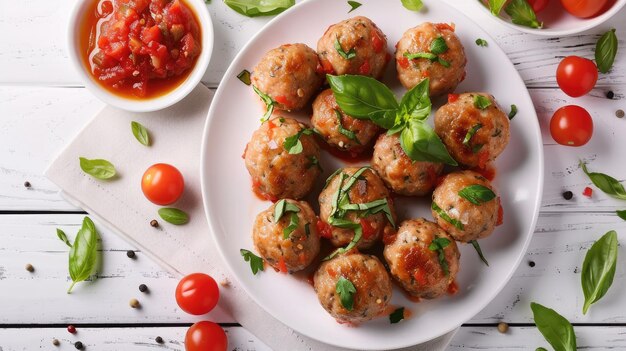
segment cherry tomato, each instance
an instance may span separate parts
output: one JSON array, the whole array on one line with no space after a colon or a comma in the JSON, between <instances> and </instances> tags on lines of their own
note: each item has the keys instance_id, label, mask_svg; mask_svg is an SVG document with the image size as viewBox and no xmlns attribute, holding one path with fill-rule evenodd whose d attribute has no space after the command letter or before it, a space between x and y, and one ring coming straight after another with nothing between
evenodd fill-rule
<instances>
[{"instance_id":1,"label":"cherry tomato","mask_svg":"<svg viewBox=\"0 0 626 351\"><path fill-rule=\"evenodd\" d=\"M586 94L594 88L598 78L598 73L597 68L594 62L588 59L576 56L568 56L561 61L557 67L556 78L558 84L562 91L568 95L574 97L578 97Z\"/></svg>"},{"instance_id":2,"label":"cherry tomato","mask_svg":"<svg viewBox=\"0 0 626 351\"><path fill-rule=\"evenodd\" d=\"M185 347L186 351L227 351L228 339L223 329L217 324L207 321L202 321L192 325L187 331L185 339Z\"/></svg>"},{"instance_id":3,"label":"cherry tomato","mask_svg":"<svg viewBox=\"0 0 626 351\"><path fill-rule=\"evenodd\" d=\"M219 289L214 279L208 275L201 273L194 273L186 276L178 283L175 294L177 303L181 309L190 314L197 315L205 314L211 311L216 305L219 299Z\"/></svg>"},{"instance_id":4,"label":"cherry tomato","mask_svg":"<svg viewBox=\"0 0 626 351\"><path fill-rule=\"evenodd\" d=\"M542 11L548 4L549 0L528 0L528 2L532 7L535 13L538 13Z\"/></svg>"},{"instance_id":5,"label":"cherry tomato","mask_svg":"<svg viewBox=\"0 0 626 351\"><path fill-rule=\"evenodd\" d=\"M561 0L563 7L571 14L577 17L583 18L587 18L595 16L600 14L609 0Z\"/></svg>"},{"instance_id":6,"label":"cherry tomato","mask_svg":"<svg viewBox=\"0 0 626 351\"><path fill-rule=\"evenodd\" d=\"M141 184L142 190L147 199L158 205L168 205L173 203L179 199L183 192L184 186L184 180L182 175L178 169L171 165L162 163L161 163L150 166L143 175Z\"/></svg>"},{"instance_id":7,"label":"cherry tomato","mask_svg":"<svg viewBox=\"0 0 626 351\"><path fill-rule=\"evenodd\" d=\"M568 105L557 110L552 117L550 123L550 130L552 138L559 144L569 146L580 146L584 145L591 139L593 132L593 121L589 113L582 107L574 105Z\"/></svg>"}]
</instances>

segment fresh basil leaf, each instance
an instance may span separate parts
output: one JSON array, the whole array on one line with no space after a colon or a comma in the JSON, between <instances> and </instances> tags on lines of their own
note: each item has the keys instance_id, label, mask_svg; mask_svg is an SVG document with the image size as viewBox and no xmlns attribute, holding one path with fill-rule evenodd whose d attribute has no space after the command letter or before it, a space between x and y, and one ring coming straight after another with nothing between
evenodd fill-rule
<instances>
[{"instance_id":1,"label":"fresh basil leaf","mask_svg":"<svg viewBox=\"0 0 626 351\"><path fill-rule=\"evenodd\" d=\"M240 81L246 85L251 85L251 82L250 73L248 70L244 69L237 75L237 77Z\"/></svg>"},{"instance_id":2,"label":"fresh basil leaf","mask_svg":"<svg viewBox=\"0 0 626 351\"><path fill-rule=\"evenodd\" d=\"M479 257L483 263L487 266L489 266L489 264L484 255L483 254L482 250L477 240L472 240L470 242L476 251L479 256Z\"/></svg>"},{"instance_id":3,"label":"fresh basil leaf","mask_svg":"<svg viewBox=\"0 0 626 351\"><path fill-rule=\"evenodd\" d=\"M511 105L511 110L508 115L509 120L512 120L516 115L518 111L517 106L514 104Z\"/></svg>"},{"instance_id":4,"label":"fresh basil leaf","mask_svg":"<svg viewBox=\"0 0 626 351\"><path fill-rule=\"evenodd\" d=\"M158 213L163 220L172 224L179 225L186 224L189 220L188 214L183 211L179 209L173 208L162 208L158 210Z\"/></svg>"},{"instance_id":5,"label":"fresh basil leaf","mask_svg":"<svg viewBox=\"0 0 626 351\"><path fill-rule=\"evenodd\" d=\"M576 336L573 328L570 322L562 316L552 309L546 307L535 302L531 302L531 308L533 312L534 321L537 327L549 344L553 347L555 351L575 351L577 347L576 342Z\"/></svg>"},{"instance_id":6,"label":"fresh basil leaf","mask_svg":"<svg viewBox=\"0 0 626 351\"><path fill-rule=\"evenodd\" d=\"M338 76L326 75L333 92L337 103L343 112L353 117L363 119L370 119L376 124L386 129L392 128L395 122L395 118L399 105L392 91L382 83L377 80L370 77L354 75L348 75Z\"/></svg>"},{"instance_id":7,"label":"fresh basil leaf","mask_svg":"<svg viewBox=\"0 0 626 351\"><path fill-rule=\"evenodd\" d=\"M404 307L400 307L393 311L389 316L390 324L395 324L399 322L404 319L404 312L405 308Z\"/></svg>"},{"instance_id":8,"label":"fresh basil leaf","mask_svg":"<svg viewBox=\"0 0 626 351\"><path fill-rule=\"evenodd\" d=\"M484 144L477 144L472 147L472 152L475 154L479 152L484 146Z\"/></svg>"},{"instance_id":9,"label":"fresh basil leaf","mask_svg":"<svg viewBox=\"0 0 626 351\"><path fill-rule=\"evenodd\" d=\"M589 172L584 162L580 161L580 166L585 174L589 177L593 184L605 193L617 199L626 200L626 191L623 186L619 181L612 177L602 173Z\"/></svg>"},{"instance_id":10,"label":"fresh basil leaf","mask_svg":"<svg viewBox=\"0 0 626 351\"><path fill-rule=\"evenodd\" d=\"M493 200L497 195L489 188L482 185L476 184L478 185L471 185L464 188L459 191L457 194L467 200L473 204L478 205Z\"/></svg>"},{"instance_id":11,"label":"fresh basil leaf","mask_svg":"<svg viewBox=\"0 0 626 351\"><path fill-rule=\"evenodd\" d=\"M115 176L116 172L115 168L112 163L106 160L102 159L87 159L83 157L79 157L80 164L80 168L86 173L90 175L95 178L103 180L109 179Z\"/></svg>"},{"instance_id":12,"label":"fresh basil leaf","mask_svg":"<svg viewBox=\"0 0 626 351\"><path fill-rule=\"evenodd\" d=\"M613 65L616 55L618 48L618 41L617 37L615 33L616 29L611 29L602 35L602 36L598 41L596 45L595 52L595 58L598 69L602 73L606 73L610 70Z\"/></svg>"},{"instance_id":13,"label":"fresh basil leaf","mask_svg":"<svg viewBox=\"0 0 626 351\"><path fill-rule=\"evenodd\" d=\"M95 225L89 217L85 217L83 220L81 229L77 233L74 243L69 252L69 272L72 283L67 292L69 294L76 283L86 280L92 273L96 267L97 259L97 253L98 235L95 228Z\"/></svg>"},{"instance_id":14,"label":"fresh basil leaf","mask_svg":"<svg viewBox=\"0 0 626 351\"><path fill-rule=\"evenodd\" d=\"M444 53L448 51L448 47L446 42L444 38L441 36L439 36L431 42L430 48L430 52L436 55L439 55Z\"/></svg>"},{"instance_id":15,"label":"fresh basil leaf","mask_svg":"<svg viewBox=\"0 0 626 351\"><path fill-rule=\"evenodd\" d=\"M341 45L341 44L338 37L336 37L336 39L334 43L334 47L338 54L343 58L347 60L350 60L356 57L356 52L354 48L352 48L347 52L345 52Z\"/></svg>"},{"instance_id":16,"label":"fresh basil leaf","mask_svg":"<svg viewBox=\"0 0 626 351\"><path fill-rule=\"evenodd\" d=\"M486 47L488 46L488 42L485 40L481 38L477 38L475 42L477 46Z\"/></svg>"},{"instance_id":17,"label":"fresh basil leaf","mask_svg":"<svg viewBox=\"0 0 626 351\"><path fill-rule=\"evenodd\" d=\"M436 60L438 56L432 53L427 52L409 53L407 52L403 54L403 56L410 60L417 59L428 59L432 61Z\"/></svg>"},{"instance_id":18,"label":"fresh basil leaf","mask_svg":"<svg viewBox=\"0 0 626 351\"><path fill-rule=\"evenodd\" d=\"M482 95L474 95L474 106L479 109L483 110L492 105L492 103L489 98L486 97Z\"/></svg>"},{"instance_id":19,"label":"fresh basil leaf","mask_svg":"<svg viewBox=\"0 0 626 351\"><path fill-rule=\"evenodd\" d=\"M351 281L341 276L336 284L336 291L339 295L342 306L349 311L353 311L354 299L354 294L356 293L356 289Z\"/></svg>"},{"instance_id":20,"label":"fresh basil leaf","mask_svg":"<svg viewBox=\"0 0 626 351\"><path fill-rule=\"evenodd\" d=\"M332 223L328 223L337 227L354 229L355 234L351 241L345 248L341 248L337 249L329 255L323 259L324 261L331 259L337 255L344 253L349 251L356 246L362 237L362 229L361 225L356 223L341 219L337 219Z\"/></svg>"},{"instance_id":21,"label":"fresh basil leaf","mask_svg":"<svg viewBox=\"0 0 626 351\"><path fill-rule=\"evenodd\" d=\"M471 140L471 139L479 129L483 127L484 126L480 123L479 123L470 128L466 134L462 143L462 144L467 146Z\"/></svg>"},{"instance_id":22,"label":"fresh basil leaf","mask_svg":"<svg viewBox=\"0 0 626 351\"><path fill-rule=\"evenodd\" d=\"M356 1L347 1L351 8L348 12L349 13L353 11L359 7L363 5L362 4Z\"/></svg>"},{"instance_id":23,"label":"fresh basil leaf","mask_svg":"<svg viewBox=\"0 0 626 351\"><path fill-rule=\"evenodd\" d=\"M400 103L399 108L405 119L415 119L424 120L428 118L431 112L432 104L429 95L429 80L427 77L407 92L402 98Z\"/></svg>"},{"instance_id":24,"label":"fresh basil leaf","mask_svg":"<svg viewBox=\"0 0 626 351\"><path fill-rule=\"evenodd\" d=\"M240 249L240 253L246 262L249 262L253 275L255 275L260 271L264 271L264 262L262 258L256 255L252 252L248 250L244 249Z\"/></svg>"},{"instance_id":25,"label":"fresh basil leaf","mask_svg":"<svg viewBox=\"0 0 626 351\"><path fill-rule=\"evenodd\" d=\"M544 25L540 22L538 22L536 15L531 5L525 0L510 0L508 4L505 8L505 12L510 16L512 23L532 28L540 28Z\"/></svg>"},{"instance_id":26,"label":"fresh basil leaf","mask_svg":"<svg viewBox=\"0 0 626 351\"><path fill-rule=\"evenodd\" d=\"M273 220L274 218L274 223L277 223L282 217L286 212L296 213L300 212L300 208L297 206L291 203L286 201L286 199L280 199L276 204L274 209Z\"/></svg>"},{"instance_id":27,"label":"fresh basil leaf","mask_svg":"<svg viewBox=\"0 0 626 351\"><path fill-rule=\"evenodd\" d=\"M445 258L445 254L444 249L450 244L450 240L446 238L440 237L433 239L429 246L429 251L436 251L438 254L438 259L441 267L445 275L449 275L449 266L447 261Z\"/></svg>"},{"instance_id":28,"label":"fresh basil leaf","mask_svg":"<svg viewBox=\"0 0 626 351\"><path fill-rule=\"evenodd\" d=\"M617 210L616 213L621 219L626 220L626 210Z\"/></svg>"},{"instance_id":29,"label":"fresh basil leaf","mask_svg":"<svg viewBox=\"0 0 626 351\"><path fill-rule=\"evenodd\" d=\"M271 16L281 13L295 4L295 0L224 0L224 3L232 9L241 14L248 17Z\"/></svg>"},{"instance_id":30,"label":"fresh basil leaf","mask_svg":"<svg viewBox=\"0 0 626 351\"><path fill-rule=\"evenodd\" d=\"M276 103L270 96L260 91L256 86L252 85L252 87L255 93L259 96L266 106L266 110L265 114L261 117L261 122L265 122L270 119L274 110Z\"/></svg>"},{"instance_id":31,"label":"fresh basil leaf","mask_svg":"<svg viewBox=\"0 0 626 351\"><path fill-rule=\"evenodd\" d=\"M460 230L464 230L464 228L463 224L459 220L451 218L446 212L442 209L433 201L431 205L431 209L435 211L440 217L455 227Z\"/></svg>"},{"instance_id":32,"label":"fresh basil leaf","mask_svg":"<svg viewBox=\"0 0 626 351\"><path fill-rule=\"evenodd\" d=\"M144 126L139 123L135 121L131 121L131 128L132 132L135 137L141 144L145 146L149 146L150 144L150 140L149 135L147 130Z\"/></svg>"},{"instance_id":33,"label":"fresh basil leaf","mask_svg":"<svg viewBox=\"0 0 626 351\"><path fill-rule=\"evenodd\" d=\"M451 65L448 61L440 57L437 57L437 62L443 66L447 68L449 68Z\"/></svg>"},{"instance_id":34,"label":"fresh basil leaf","mask_svg":"<svg viewBox=\"0 0 626 351\"><path fill-rule=\"evenodd\" d=\"M617 234L613 229L604 235L597 241L592 246L588 251L583 262L581 277L581 284L585 298L585 302L583 308L583 314L586 314L590 306L599 300L605 295L612 284L615 275L618 251L618 245Z\"/></svg>"},{"instance_id":35,"label":"fresh basil leaf","mask_svg":"<svg viewBox=\"0 0 626 351\"><path fill-rule=\"evenodd\" d=\"M284 228L283 231L283 239L288 239L292 232L296 230L299 224L299 218L297 214L296 213L292 213L290 217L290 221L288 227Z\"/></svg>"},{"instance_id":36,"label":"fresh basil leaf","mask_svg":"<svg viewBox=\"0 0 626 351\"><path fill-rule=\"evenodd\" d=\"M63 230L57 228L56 230L57 234L57 237L62 241L69 247L72 247L72 245L69 241L67 237L67 236Z\"/></svg>"},{"instance_id":37,"label":"fresh basil leaf","mask_svg":"<svg viewBox=\"0 0 626 351\"><path fill-rule=\"evenodd\" d=\"M338 119L338 124L339 132L351 140L353 140L360 144L359 140L357 138L355 133L354 132L343 127L342 122L342 113L337 109L334 110Z\"/></svg>"},{"instance_id":38,"label":"fresh basil leaf","mask_svg":"<svg viewBox=\"0 0 626 351\"><path fill-rule=\"evenodd\" d=\"M300 154L303 150L303 146L299 138L303 135L312 135L313 131L312 129L301 129L297 134L290 136L285 139L283 143L283 147L287 150L289 154Z\"/></svg>"},{"instance_id":39,"label":"fresh basil leaf","mask_svg":"<svg viewBox=\"0 0 626 351\"><path fill-rule=\"evenodd\" d=\"M423 8L423 4L422 0L401 0L403 6L407 9L413 11L419 11Z\"/></svg>"},{"instance_id":40,"label":"fresh basil leaf","mask_svg":"<svg viewBox=\"0 0 626 351\"><path fill-rule=\"evenodd\" d=\"M427 123L417 120L409 120L402 132L401 131L400 142L402 148L409 158L415 161L421 161L438 162L453 165L457 165L456 161L452 158L443 144L437 135Z\"/></svg>"},{"instance_id":41,"label":"fresh basil leaf","mask_svg":"<svg viewBox=\"0 0 626 351\"><path fill-rule=\"evenodd\" d=\"M502 7L503 7L507 0L490 0L488 1L489 5L489 8L490 10L493 15L498 16L501 11Z\"/></svg>"},{"instance_id":42,"label":"fresh basil leaf","mask_svg":"<svg viewBox=\"0 0 626 351\"><path fill-rule=\"evenodd\" d=\"M548 350L542 347L537 347L535 351L548 351Z\"/></svg>"}]
</instances>

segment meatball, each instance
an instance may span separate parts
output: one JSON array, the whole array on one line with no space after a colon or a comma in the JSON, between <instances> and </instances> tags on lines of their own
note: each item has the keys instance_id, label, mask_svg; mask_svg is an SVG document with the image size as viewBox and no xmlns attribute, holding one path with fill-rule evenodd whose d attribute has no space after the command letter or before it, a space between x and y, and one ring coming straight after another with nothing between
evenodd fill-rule
<instances>
[{"instance_id":1,"label":"meatball","mask_svg":"<svg viewBox=\"0 0 626 351\"><path fill-rule=\"evenodd\" d=\"M382 263L374 256L357 253L341 255L323 263L316 272L314 276L314 289L323 308L340 323L357 323L370 320L384 313L392 296L392 289L391 280ZM351 284L355 287L351 296L352 307L349 302L345 306L341 300L342 295L338 293L338 285L344 287Z\"/></svg>"},{"instance_id":2,"label":"meatball","mask_svg":"<svg viewBox=\"0 0 626 351\"><path fill-rule=\"evenodd\" d=\"M266 94L276 102L275 107L282 110L301 110L324 83L324 76L316 52L306 45L299 44L285 44L267 52L253 70L251 74L251 82L257 89Z\"/></svg>"},{"instance_id":3,"label":"meatball","mask_svg":"<svg viewBox=\"0 0 626 351\"><path fill-rule=\"evenodd\" d=\"M449 287L454 281L459 269L460 253L454 240L439 226L422 218L403 221L396 234L385 241L387 244L384 249L384 256L389 266L391 274L404 288L411 295L419 298L432 299L444 295L449 291ZM441 251L444 256L439 256Z\"/></svg>"},{"instance_id":4,"label":"meatball","mask_svg":"<svg viewBox=\"0 0 626 351\"><path fill-rule=\"evenodd\" d=\"M500 200L497 196L493 187L489 181L478 173L471 171L462 171L448 174L434 191L433 196L432 213L437 223L457 241L468 242L489 236L499 222L500 210ZM480 191L480 187L467 188L471 186L481 186L490 189L494 196L488 196L484 192L477 200L475 191ZM463 196L459 193L465 188L468 195Z\"/></svg>"},{"instance_id":5,"label":"meatball","mask_svg":"<svg viewBox=\"0 0 626 351\"><path fill-rule=\"evenodd\" d=\"M320 242L316 227L317 218L313 210L307 202L287 199L276 203L266 210L257 215L253 229L253 239L256 250L266 262L276 269L283 272L296 272L304 269L313 261L319 252ZM282 208L278 222L275 217L275 213L277 206ZM290 223L296 223L295 227L290 227Z\"/></svg>"},{"instance_id":6,"label":"meatball","mask_svg":"<svg viewBox=\"0 0 626 351\"><path fill-rule=\"evenodd\" d=\"M337 75L352 74L364 75L376 78L382 77L386 66L390 59L390 55L387 50L387 40L385 35L369 18L358 16L340 22L329 27L318 42L317 49L323 69L327 73L333 73Z\"/></svg>"},{"instance_id":7,"label":"meatball","mask_svg":"<svg viewBox=\"0 0 626 351\"><path fill-rule=\"evenodd\" d=\"M395 54L398 77L401 82L407 89L411 89L424 79L429 77L430 96L437 96L452 92L465 77L466 58L463 47L452 26L443 23L435 24L426 22L406 31L397 44ZM404 55L423 53L435 55L430 51L441 52L432 58L423 58L409 59ZM441 37L445 42L445 46L436 44L441 42Z\"/></svg>"},{"instance_id":8,"label":"meatball","mask_svg":"<svg viewBox=\"0 0 626 351\"><path fill-rule=\"evenodd\" d=\"M357 154L363 152L372 142L376 135L380 132L380 128L371 121L352 117L344 113L337 104L333 93L331 89L327 89L318 95L313 104L313 114L311 120L312 125L328 144L341 150L346 151L352 154Z\"/></svg>"},{"instance_id":9,"label":"meatball","mask_svg":"<svg viewBox=\"0 0 626 351\"><path fill-rule=\"evenodd\" d=\"M385 133L380 135L374 147L374 151L371 163L373 168L383 180L388 187L395 192L402 195L413 196L420 196L425 195L433 189L439 176L444 168L444 164L425 161L414 161L409 158L401 147L400 140L400 133L389 135Z\"/></svg>"},{"instance_id":10,"label":"meatball","mask_svg":"<svg viewBox=\"0 0 626 351\"><path fill-rule=\"evenodd\" d=\"M493 161L505 148L510 138L509 122L508 118L491 95L482 93L464 93L457 96L453 95L448 103L439 108L435 114L435 131L441 139L452 157L459 163L469 167L484 168L488 162Z\"/></svg>"},{"instance_id":11,"label":"meatball","mask_svg":"<svg viewBox=\"0 0 626 351\"><path fill-rule=\"evenodd\" d=\"M283 198L299 199L305 196L312 188L320 172L318 161L320 157L320 149L307 127L292 118L275 118L263 124L254 133L244 152L245 164L252 178L253 188L260 196L273 201ZM300 152L297 147L286 149L286 141L293 141L302 147Z\"/></svg>"},{"instance_id":12,"label":"meatball","mask_svg":"<svg viewBox=\"0 0 626 351\"><path fill-rule=\"evenodd\" d=\"M338 247L347 245L352 241L355 235L355 229L344 226L340 227L332 224L331 214L335 220L345 220L360 225L362 236L357 244L357 248L362 249L369 248L384 235L392 234L394 230L395 218L395 213L389 193L383 182L373 170L367 167L360 168L356 167L349 167L336 171L327 181L327 185L319 195L321 236L328 237L333 245ZM342 200L346 202L346 206L357 204L370 204L375 201L383 203L377 206L378 210L373 212L373 208L361 210L342 210L340 205L338 209L337 203L341 204Z\"/></svg>"}]
</instances>

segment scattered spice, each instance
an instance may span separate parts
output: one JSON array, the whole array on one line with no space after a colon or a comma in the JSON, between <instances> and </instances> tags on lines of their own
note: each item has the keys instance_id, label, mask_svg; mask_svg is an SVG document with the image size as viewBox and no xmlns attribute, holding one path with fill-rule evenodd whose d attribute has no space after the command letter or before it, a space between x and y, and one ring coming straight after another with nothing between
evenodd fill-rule
<instances>
[{"instance_id":1,"label":"scattered spice","mask_svg":"<svg viewBox=\"0 0 626 351\"><path fill-rule=\"evenodd\" d=\"M500 322L497 327L498 331L501 333L507 333L508 329L509 329L509 325L507 323L501 322Z\"/></svg>"},{"instance_id":2,"label":"scattered spice","mask_svg":"<svg viewBox=\"0 0 626 351\"><path fill-rule=\"evenodd\" d=\"M606 92L606 97L609 99L613 99L615 95L614 92L609 90L609 91Z\"/></svg>"},{"instance_id":3,"label":"scattered spice","mask_svg":"<svg viewBox=\"0 0 626 351\"><path fill-rule=\"evenodd\" d=\"M617 118L623 118L625 116L625 112L621 109L618 109L615 114Z\"/></svg>"},{"instance_id":4,"label":"scattered spice","mask_svg":"<svg viewBox=\"0 0 626 351\"><path fill-rule=\"evenodd\" d=\"M74 345L76 349L81 350L85 347L84 346L82 342L78 341L74 344Z\"/></svg>"},{"instance_id":5,"label":"scattered spice","mask_svg":"<svg viewBox=\"0 0 626 351\"><path fill-rule=\"evenodd\" d=\"M54 338L52 339L52 343L54 346L58 346L60 345L60 341L58 339Z\"/></svg>"},{"instance_id":6,"label":"scattered spice","mask_svg":"<svg viewBox=\"0 0 626 351\"><path fill-rule=\"evenodd\" d=\"M31 183L29 181L25 181L24 183L24 187L29 188L31 187Z\"/></svg>"},{"instance_id":7,"label":"scattered spice","mask_svg":"<svg viewBox=\"0 0 626 351\"><path fill-rule=\"evenodd\" d=\"M143 293L147 292L148 291L148 287L144 284L140 284L139 287L139 291Z\"/></svg>"},{"instance_id":8,"label":"scattered spice","mask_svg":"<svg viewBox=\"0 0 626 351\"><path fill-rule=\"evenodd\" d=\"M161 336L157 336L155 339L156 342L160 344L163 344L164 342L163 338Z\"/></svg>"},{"instance_id":9,"label":"scattered spice","mask_svg":"<svg viewBox=\"0 0 626 351\"><path fill-rule=\"evenodd\" d=\"M586 187L583 192L582 194L587 197L591 198L592 196L593 191L592 190L590 187Z\"/></svg>"},{"instance_id":10,"label":"scattered spice","mask_svg":"<svg viewBox=\"0 0 626 351\"><path fill-rule=\"evenodd\" d=\"M529 261L528 264L530 267L535 267L536 263L533 261Z\"/></svg>"},{"instance_id":11,"label":"scattered spice","mask_svg":"<svg viewBox=\"0 0 626 351\"><path fill-rule=\"evenodd\" d=\"M32 272L30 273L34 272L34 266L31 264L29 263L25 265L25 269L29 272Z\"/></svg>"},{"instance_id":12,"label":"scattered spice","mask_svg":"<svg viewBox=\"0 0 626 351\"><path fill-rule=\"evenodd\" d=\"M157 221L157 220L154 219L150 221L150 226L155 227L153 228L157 228L159 225Z\"/></svg>"},{"instance_id":13,"label":"scattered spice","mask_svg":"<svg viewBox=\"0 0 626 351\"><path fill-rule=\"evenodd\" d=\"M225 278L226 279L221 280L219 284L223 287L228 287L230 286L230 282L229 280Z\"/></svg>"},{"instance_id":14,"label":"scattered spice","mask_svg":"<svg viewBox=\"0 0 626 351\"><path fill-rule=\"evenodd\" d=\"M72 334L76 334L76 328L72 325L68 325L67 330L68 332Z\"/></svg>"},{"instance_id":15,"label":"scattered spice","mask_svg":"<svg viewBox=\"0 0 626 351\"><path fill-rule=\"evenodd\" d=\"M140 304L138 300L134 298L129 301L129 303L130 307L136 309L140 307Z\"/></svg>"},{"instance_id":16,"label":"scattered spice","mask_svg":"<svg viewBox=\"0 0 626 351\"><path fill-rule=\"evenodd\" d=\"M136 255L134 251L132 250L128 250L126 253L127 257L132 259L136 257Z\"/></svg>"},{"instance_id":17,"label":"scattered spice","mask_svg":"<svg viewBox=\"0 0 626 351\"><path fill-rule=\"evenodd\" d=\"M571 191L566 191L562 193L563 198L566 200L571 200L573 197L573 192Z\"/></svg>"}]
</instances>

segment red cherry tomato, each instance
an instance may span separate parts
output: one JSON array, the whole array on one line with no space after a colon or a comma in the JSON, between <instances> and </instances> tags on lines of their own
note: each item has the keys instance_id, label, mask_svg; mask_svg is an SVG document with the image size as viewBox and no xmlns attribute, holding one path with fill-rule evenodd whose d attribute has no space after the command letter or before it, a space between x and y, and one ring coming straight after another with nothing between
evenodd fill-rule
<instances>
[{"instance_id":1,"label":"red cherry tomato","mask_svg":"<svg viewBox=\"0 0 626 351\"><path fill-rule=\"evenodd\" d=\"M582 107L574 105L568 105L557 110L552 117L550 123L550 130L552 138L559 144L569 146L580 146L584 145L591 139L593 132L593 121L589 113Z\"/></svg>"},{"instance_id":2,"label":"red cherry tomato","mask_svg":"<svg viewBox=\"0 0 626 351\"><path fill-rule=\"evenodd\" d=\"M185 339L185 347L186 351L227 351L228 339L223 329L218 325L212 322L206 321L202 321L192 325L187 331Z\"/></svg>"},{"instance_id":3,"label":"red cherry tomato","mask_svg":"<svg viewBox=\"0 0 626 351\"><path fill-rule=\"evenodd\" d=\"M150 166L143 175L141 184L142 190L147 199L158 205L168 205L173 203L179 199L183 192L184 186L184 180L182 175L178 169L171 165L160 163Z\"/></svg>"},{"instance_id":4,"label":"red cherry tomato","mask_svg":"<svg viewBox=\"0 0 626 351\"><path fill-rule=\"evenodd\" d=\"M216 305L219 299L219 289L214 279L208 275L201 273L195 273L185 276L178 284L176 290L176 300L180 308L189 314L200 315L210 312Z\"/></svg>"},{"instance_id":5,"label":"red cherry tomato","mask_svg":"<svg viewBox=\"0 0 626 351\"><path fill-rule=\"evenodd\" d=\"M598 15L602 12L609 0L561 0L563 7L571 14L577 17L583 18L587 18L592 17Z\"/></svg>"},{"instance_id":6,"label":"red cherry tomato","mask_svg":"<svg viewBox=\"0 0 626 351\"><path fill-rule=\"evenodd\" d=\"M535 13L538 13L542 11L547 5L549 1L550 0L528 0L528 2L532 7Z\"/></svg>"},{"instance_id":7,"label":"red cherry tomato","mask_svg":"<svg viewBox=\"0 0 626 351\"><path fill-rule=\"evenodd\" d=\"M557 68L556 76L557 82L562 91L568 95L574 97L578 97L586 94L593 89L597 81L598 75L597 67L594 62L588 59L576 56L568 56L561 61Z\"/></svg>"}]
</instances>

